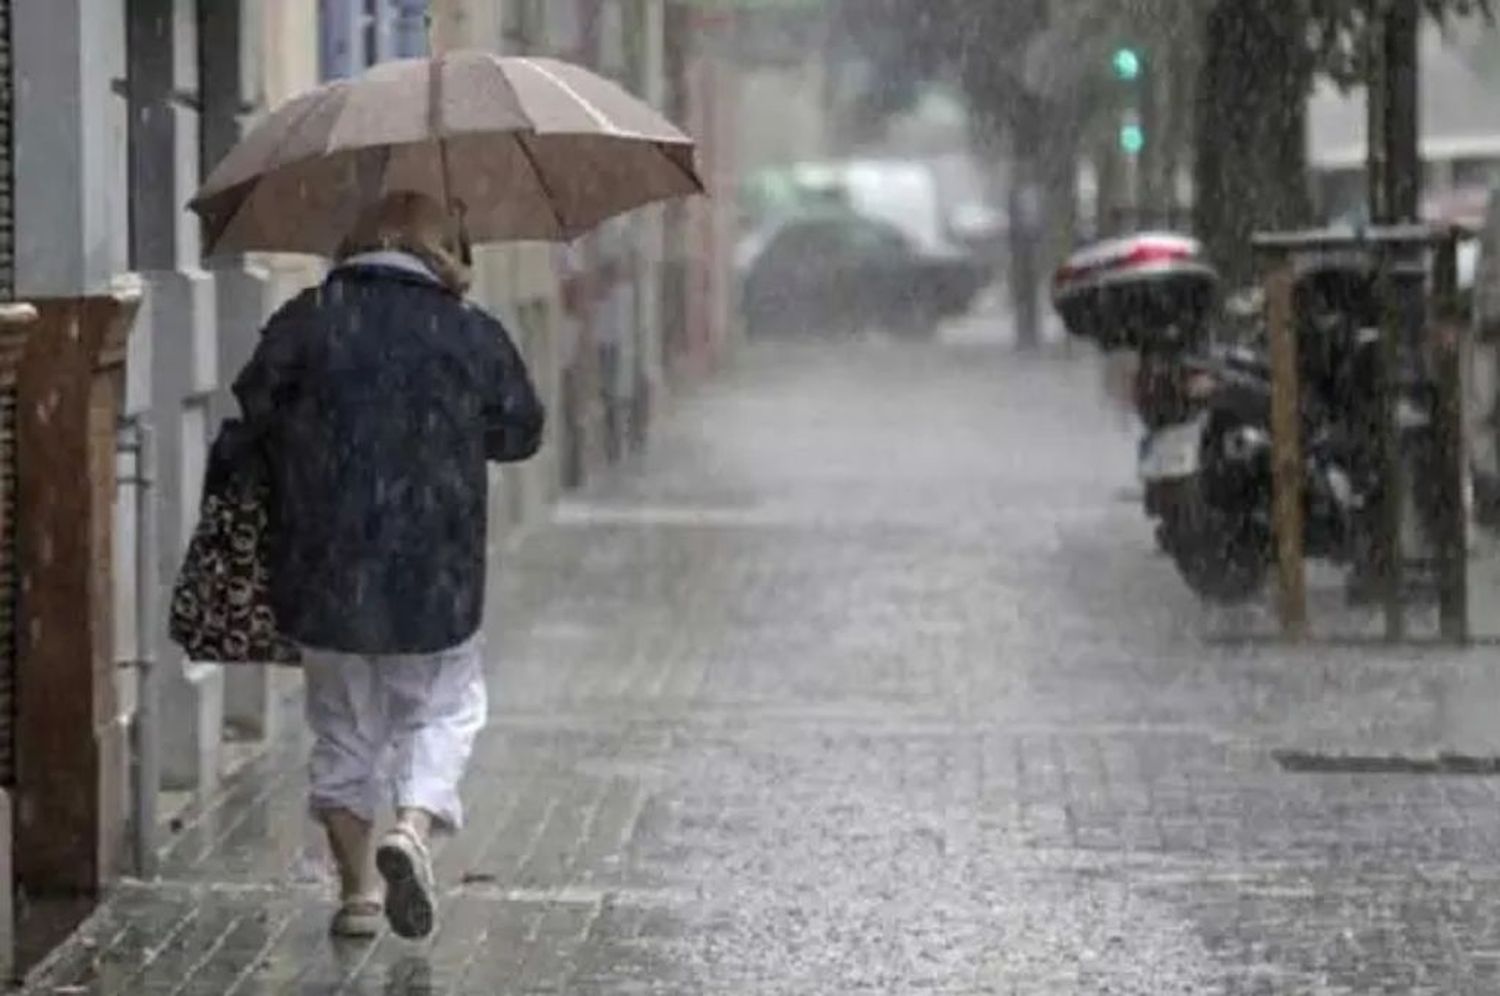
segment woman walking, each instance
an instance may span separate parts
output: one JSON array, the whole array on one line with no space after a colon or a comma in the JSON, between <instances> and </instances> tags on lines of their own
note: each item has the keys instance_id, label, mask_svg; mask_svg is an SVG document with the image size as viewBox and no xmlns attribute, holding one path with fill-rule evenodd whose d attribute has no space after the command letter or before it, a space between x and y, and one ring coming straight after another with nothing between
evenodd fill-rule
<instances>
[{"instance_id":1,"label":"woman walking","mask_svg":"<svg viewBox=\"0 0 1500 996\"><path fill-rule=\"evenodd\" d=\"M468 283L468 248L459 223L435 200L415 193L387 197L359 220L327 281L284 306L267 325L256 353L233 385L249 429L262 440L272 483L271 599L280 630L303 648L307 720L314 736L310 767L312 813L325 826L339 874L342 901L331 928L336 937L373 937L384 917L399 936L416 939L432 933L437 905L428 839L462 826L459 783L488 711L480 624L486 584L487 461L520 461L536 453L545 419L524 364L499 321L461 299ZM387 799L396 809L395 827L375 842L376 812Z\"/></svg>"}]
</instances>

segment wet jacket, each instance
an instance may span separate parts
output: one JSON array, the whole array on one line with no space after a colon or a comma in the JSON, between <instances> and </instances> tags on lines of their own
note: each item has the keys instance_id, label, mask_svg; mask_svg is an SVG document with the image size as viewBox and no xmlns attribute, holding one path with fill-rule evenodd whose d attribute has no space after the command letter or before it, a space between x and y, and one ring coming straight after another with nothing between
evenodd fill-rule
<instances>
[{"instance_id":1,"label":"wet jacket","mask_svg":"<svg viewBox=\"0 0 1500 996\"><path fill-rule=\"evenodd\" d=\"M530 457L540 445L544 415L522 360L500 323L427 277L392 267L361 266L339 269L320 287L307 291L282 308L267 325L254 356L233 385L249 430L261 439L272 481L271 601L283 634L309 647L359 654L428 653L450 648L470 638L480 626L485 587L488 477L485 460L516 461Z\"/></svg>"}]
</instances>

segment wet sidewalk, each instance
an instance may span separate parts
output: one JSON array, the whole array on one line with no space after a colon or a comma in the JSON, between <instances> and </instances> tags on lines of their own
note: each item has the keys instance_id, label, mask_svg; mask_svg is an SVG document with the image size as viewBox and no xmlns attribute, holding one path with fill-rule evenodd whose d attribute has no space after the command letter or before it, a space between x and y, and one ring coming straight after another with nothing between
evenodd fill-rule
<instances>
[{"instance_id":1,"label":"wet sidewalk","mask_svg":"<svg viewBox=\"0 0 1500 996\"><path fill-rule=\"evenodd\" d=\"M491 627L494 716L467 789L472 825L438 859L446 899L439 934L428 944L333 945L325 935L332 907L303 805L297 743L248 772L213 812L174 838L161 883L126 886L33 982L32 994L505 993L629 994L1486 993L1500 990L1500 783L1489 777L1281 768L1279 751L1374 757L1493 751L1500 688L1493 654L1230 645L1156 554L1132 492L1133 435L1099 400L1100 371L1087 355L1024 358L974 342L930 347L873 342L752 350L731 376L677 405L651 456L501 556Z\"/></svg>"}]
</instances>

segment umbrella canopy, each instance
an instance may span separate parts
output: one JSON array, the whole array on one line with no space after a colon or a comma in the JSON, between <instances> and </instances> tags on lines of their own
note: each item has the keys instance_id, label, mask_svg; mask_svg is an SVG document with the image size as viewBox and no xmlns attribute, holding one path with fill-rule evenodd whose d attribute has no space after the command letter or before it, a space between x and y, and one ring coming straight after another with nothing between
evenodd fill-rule
<instances>
[{"instance_id":1,"label":"umbrella canopy","mask_svg":"<svg viewBox=\"0 0 1500 996\"><path fill-rule=\"evenodd\" d=\"M207 252L278 251L332 255L364 210L394 192L421 192L459 211L472 241L569 241L612 216L661 200L704 191L694 167L694 142L655 111L613 83L580 67L552 59L503 57L480 51L460 51L430 58L381 63L356 80L339 80L292 99L261 122L224 158L190 205L203 219Z\"/></svg>"}]
</instances>

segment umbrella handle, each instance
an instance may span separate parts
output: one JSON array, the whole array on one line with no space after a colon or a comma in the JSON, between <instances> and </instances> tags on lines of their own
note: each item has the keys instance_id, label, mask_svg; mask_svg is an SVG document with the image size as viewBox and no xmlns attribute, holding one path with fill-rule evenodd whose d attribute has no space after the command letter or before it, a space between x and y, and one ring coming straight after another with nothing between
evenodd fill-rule
<instances>
[{"instance_id":1,"label":"umbrella handle","mask_svg":"<svg viewBox=\"0 0 1500 996\"><path fill-rule=\"evenodd\" d=\"M438 138L444 205L445 210L456 216L458 224L458 249L460 260L465 267L472 267L473 263L472 247L466 224L466 206L463 200L452 197L450 177L449 159L446 139Z\"/></svg>"}]
</instances>

